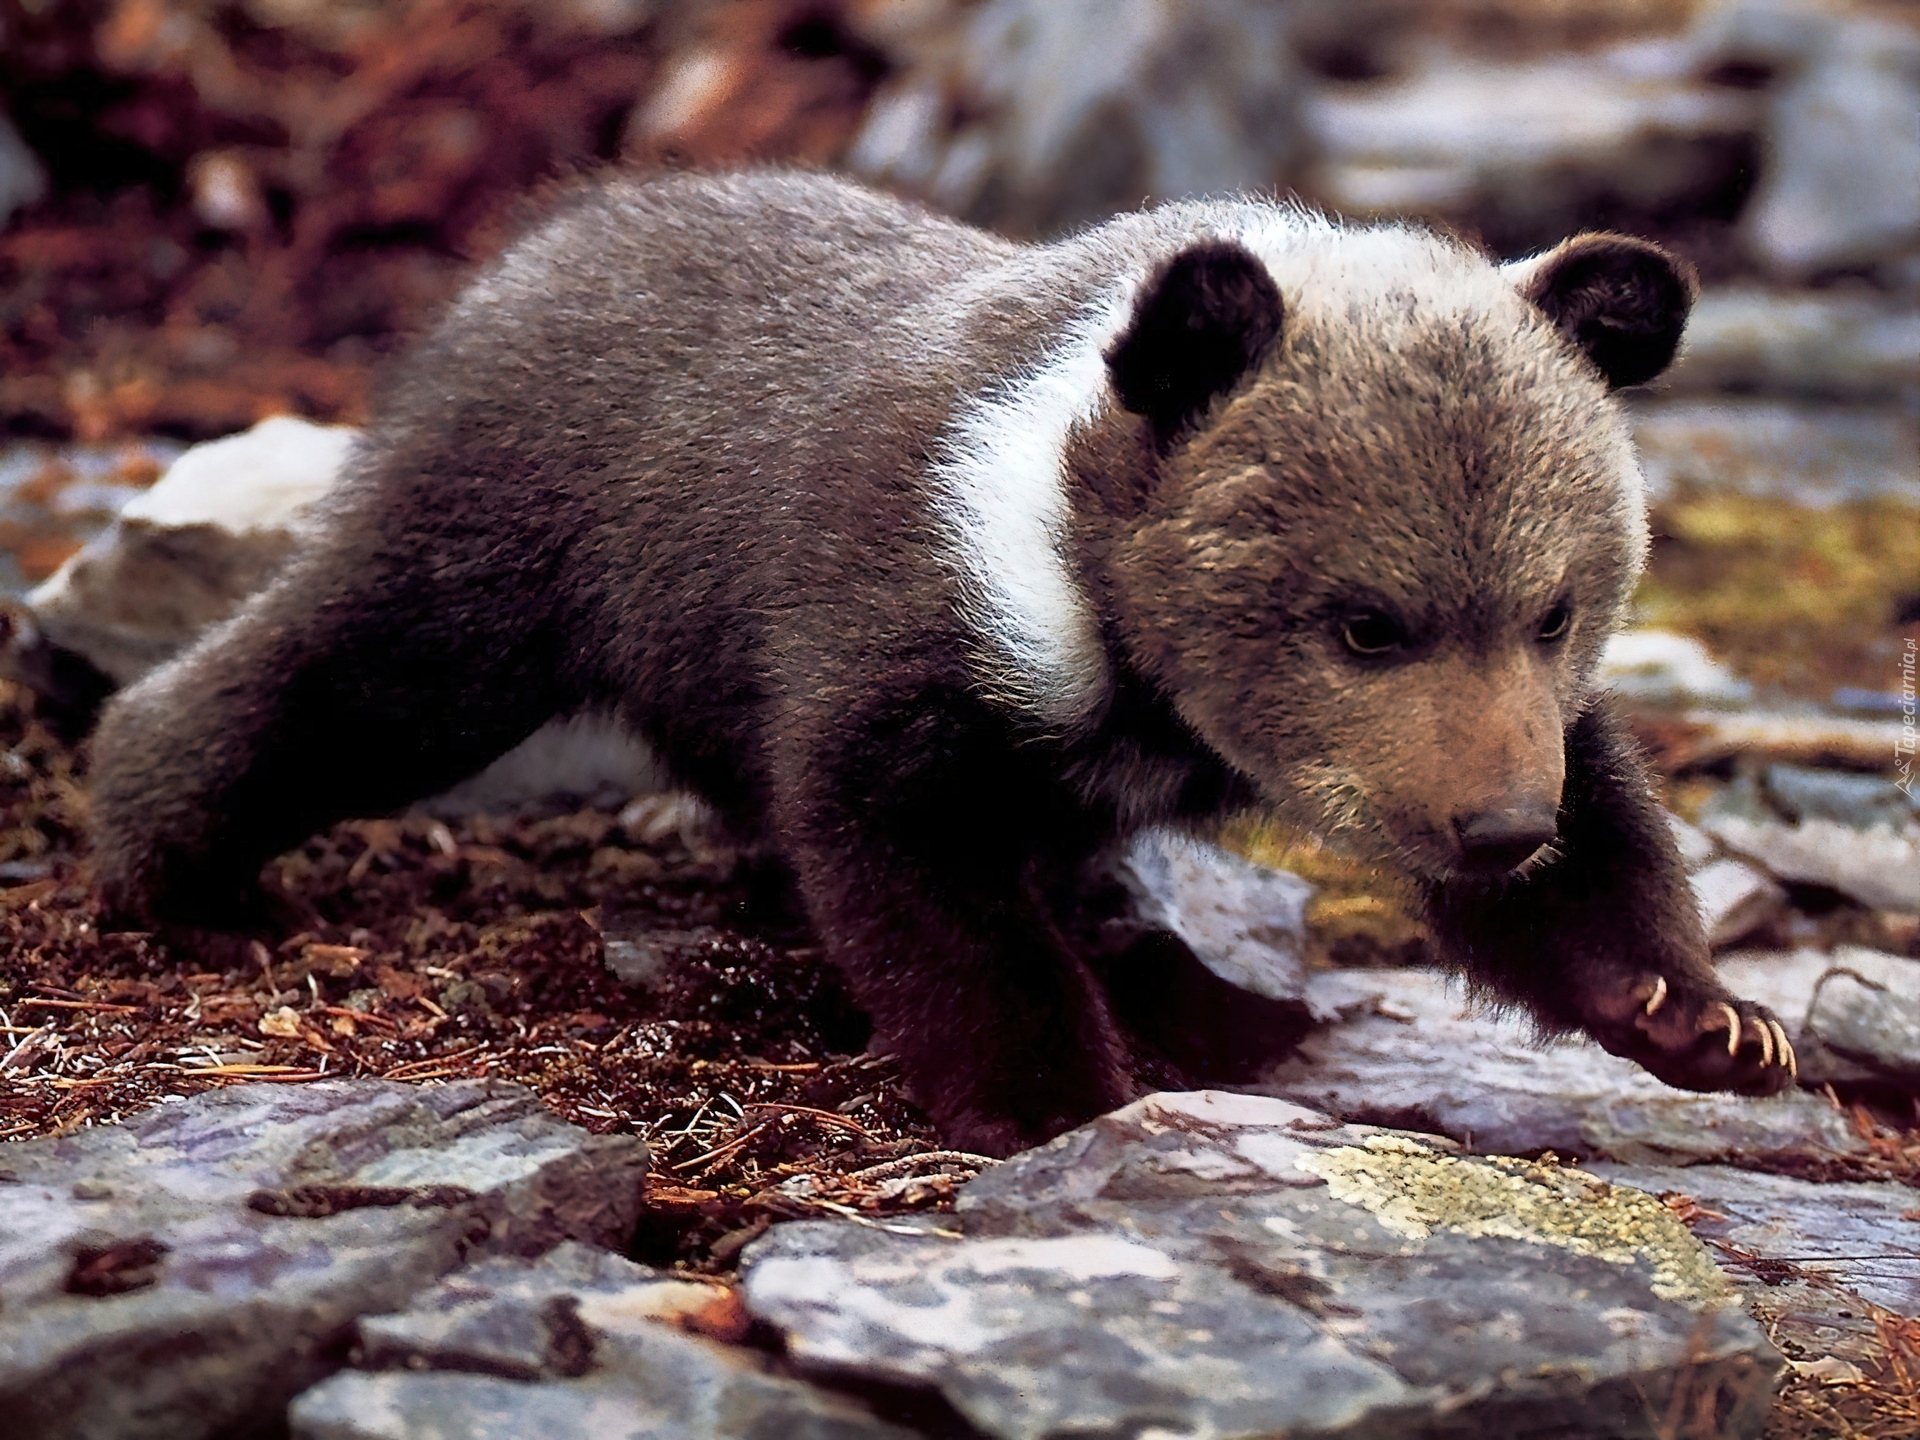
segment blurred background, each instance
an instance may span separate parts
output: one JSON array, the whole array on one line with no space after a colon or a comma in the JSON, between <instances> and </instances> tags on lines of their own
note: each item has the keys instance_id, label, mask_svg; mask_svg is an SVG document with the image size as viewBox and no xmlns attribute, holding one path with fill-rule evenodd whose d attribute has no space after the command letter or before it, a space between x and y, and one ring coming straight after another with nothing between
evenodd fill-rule
<instances>
[{"instance_id":1,"label":"blurred background","mask_svg":"<svg viewBox=\"0 0 1920 1440\"><path fill-rule=\"evenodd\" d=\"M1851 893L1835 876L1920 862L1911 792L1913 651L1920 615L1920 3L1788 0L0 0L0 598L26 595L93 538L186 447L281 415L354 426L378 399L382 368L560 179L601 166L674 167L775 160L838 168L1010 235L1041 238L1150 201L1240 187L1279 192L1355 217L1411 217L1452 228L1509 257L1598 225L1656 238L1692 260L1706 285L1679 365L1630 402L1656 505L1654 563L1610 668L1684 815L1803 831L1808 816L1906 836L1898 853L1799 860L1746 853L1771 879L1755 914L1784 915L1776 880L1844 915L1881 914L1863 938L1906 951L1918 880ZM184 566L177 535L164 554L57 580L15 625L14 671L80 712L248 590L283 551ZM276 466L328 475L334 441L277 431L232 483L266 487ZM136 664L88 646L104 607L112 624L163 624ZM1241 848L1288 861L1339 892L1339 867L1256 834ZM92 611L18 662L34 624L58 632L61 606ZM1397 918L1362 945L1402 953ZM1355 925L1377 908L1354 894Z\"/></svg>"},{"instance_id":2,"label":"blurred background","mask_svg":"<svg viewBox=\"0 0 1920 1440\"><path fill-rule=\"evenodd\" d=\"M1916 414L1920 369L1920 4L1806 0L574 0L0 0L0 592L40 582L187 443L239 430L275 413L357 424L377 394L380 368L558 177L607 164L689 167L774 159L840 168L1010 234L1042 237L1148 200L1242 187L1281 191L1352 216L1409 216L1446 224L1512 256L1594 225L1654 236L1692 259L1707 283L1685 362L1634 410L1663 525L1642 619L1701 639L1743 679L1807 700L1896 691L1901 644L1920 611Z\"/></svg>"}]
</instances>

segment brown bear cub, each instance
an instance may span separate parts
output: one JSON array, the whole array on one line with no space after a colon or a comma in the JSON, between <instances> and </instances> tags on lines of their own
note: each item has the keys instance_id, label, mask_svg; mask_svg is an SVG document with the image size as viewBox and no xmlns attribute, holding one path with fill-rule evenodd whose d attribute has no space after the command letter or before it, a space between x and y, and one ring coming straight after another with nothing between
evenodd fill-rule
<instances>
[{"instance_id":1,"label":"brown bear cub","mask_svg":"<svg viewBox=\"0 0 1920 1440\"><path fill-rule=\"evenodd\" d=\"M386 812L464 777L561 712L613 710L737 828L779 849L820 934L951 1143L1006 1154L1130 1099L1126 1050L1070 912L1082 868L1143 825L1192 825L1258 803L1416 877L1450 957L1477 985L1686 1087L1768 1094L1789 1084L1793 1056L1776 1021L1721 987L1646 767L1592 691L1597 657L1635 582L1646 550L1643 490L1615 388L1653 378L1672 358L1693 293L1689 275L1651 244L1594 234L1510 266L1417 228L1352 228L1263 199L1193 202L1125 216L1049 246L1020 246L824 176L768 172L608 183L576 194L473 284L403 370L310 547L245 611L111 704L95 741L98 874L109 911L132 921L232 928L254 914L261 863L337 818Z\"/></svg>"}]
</instances>

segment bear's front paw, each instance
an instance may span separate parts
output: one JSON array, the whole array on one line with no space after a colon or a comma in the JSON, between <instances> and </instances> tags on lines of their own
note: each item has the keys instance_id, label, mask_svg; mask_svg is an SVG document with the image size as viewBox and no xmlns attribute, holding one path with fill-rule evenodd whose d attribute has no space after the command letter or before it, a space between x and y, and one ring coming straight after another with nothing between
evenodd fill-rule
<instances>
[{"instance_id":1,"label":"bear's front paw","mask_svg":"<svg viewBox=\"0 0 1920 1440\"><path fill-rule=\"evenodd\" d=\"M1762 1006L1740 999L1713 982L1650 973L1593 998L1584 1027L1605 1050L1635 1062L1669 1085L1695 1091L1725 1091L1758 1096L1779 1093L1797 1080L1797 1058L1783 1025Z\"/></svg>"}]
</instances>

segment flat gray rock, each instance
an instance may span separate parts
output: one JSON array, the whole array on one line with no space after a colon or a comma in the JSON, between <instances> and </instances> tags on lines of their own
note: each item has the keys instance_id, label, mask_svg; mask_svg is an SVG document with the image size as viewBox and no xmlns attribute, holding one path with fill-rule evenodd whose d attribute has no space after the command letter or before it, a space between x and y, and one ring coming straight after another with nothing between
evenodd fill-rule
<instances>
[{"instance_id":1,"label":"flat gray rock","mask_svg":"<svg viewBox=\"0 0 1920 1440\"><path fill-rule=\"evenodd\" d=\"M1766 767L1760 784L1769 807L1795 823L1817 818L1835 821L1856 829L1900 829L1920 820L1920 797L1905 791L1890 777L1775 763Z\"/></svg>"},{"instance_id":2,"label":"flat gray rock","mask_svg":"<svg viewBox=\"0 0 1920 1440\"><path fill-rule=\"evenodd\" d=\"M1788 908L1788 894L1764 872L1743 862L1725 857L1709 861L1690 876L1690 882L1710 944L1717 949L1732 945L1783 914Z\"/></svg>"},{"instance_id":3,"label":"flat gray rock","mask_svg":"<svg viewBox=\"0 0 1920 1440\"><path fill-rule=\"evenodd\" d=\"M356 1316L395 1309L474 1254L536 1255L564 1239L622 1245L637 1220L648 1156L636 1138L591 1135L552 1116L528 1090L498 1082L467 1082L430 1088L374 1081L241 1085L161 1106L125 1124L11 1146L0 1157L0 1407L10 1440L111 1437L115 1440L179 1440L242 1433L276 1421L288 1398L337 1367Z\"/></svg>"},{"instance_id":4,"label":"flat gray rock","mask_svg":"<svg viewBox=\"0 0 1920 1440\"><path fill-rule=\"evenodd\" d=\"M1818 986L1806 1023L1835 1054L1871 1068L1893 1082L1910 1087L1920 1094L1920 987L1920 962L1908 962L1916 985L1899 989L1838 966Z\"/></svg>"},{"instance_id":5,"label":"flat gray rock","mask_svg":"<svg viewBox=\"0 0 1920 1440\"><path fill-rule=\"evenodd\" d=\"M1706 1253L1658 1201L1558 1165L1452 1155L1442 1141L1351 1127L1270 1097L1198 1092L1150 1097L1008 1162L967 1186L955 1216L884 1226L808 1222L777 1227L743 1253L746 1306L785 1334L789 1358L810 1373L934 1389L980 1431L1010 1440L1074 1434L1236 1437L1300 1433L1378 1437L1469 1433L1652 1436L1677 1382L1719 1388L1721 1435L1757 1435L1779 1360Z\"/></svg>"},{"instance_id":6,"label":"flat gray rock","mask_svg":"<svg viewBox=\"0 0 1920 1440\"><path fill-rule=\"evenodd\" d=\"M1713 795L1695 818L1699 828L1727 850L1752 861L1782 880L1827 886L1871 908L1920 913L1920 805L1890 778L1775 762L1757 774L1743 773Z\"/></svg>"},{"instance_id":7,"label":"flat gray rock","mask_svg":"<svg viewBox=\"0 0 1920 1440\"><path fill-rule=\"evenodd\" d=\"M1733 952L1721 959L1720 973L1730 987L1775 1011L1795 1041L1803 1083L1870 1081L1908 1087L1920 1096L1920 994L1920 961L1855 946L1839 946L1830 952L1814 950Z\"/></svg>"},{"instance_id":8,"label":"flat gray rock","mask_svg":"<svg viewBox=\"0 0 1920 1440\"><path fill-rule=\"evenodd\" d=\"M1740 220L1749 248L1761 262L1778 275L1800 278L1843 267L1857 267L1912 251L1920 224L1920 131L1912 122L1920 103L1920 42L1908 27L1877 19L1834 16L1772 98L1759 183Z\"/></svg>"},{"instance_id":9,"label":"flat gray rock","mask_svg":"<svg viewBox=\"0 0 1920 1440\"><path fill-rule=\"evenodd\" d=\"M1841 764L1877 770L1898 752L1904 738L1900 721L1834 716L1808 712L1730 712L1700 707L1681 712L1687 732L1679 753L1689 765L1706 765L1746 756L1821 765Z\"/></svg>"},{"instance_id":10,"label":"flat gray rock","mask_svg":"<svg viewBox=\"0 0 1920 1440\"><path fill-rule=\"evenodd\" d=\"M1350 1120L1395 1124L1447 1135L1480 1152L1564 1155L1648 1163L1691 1164L1752 1155L1860 1153L1865 1147L1845 1118L1820 1098L1800 1090L1763 1100L1677 1090L1582 1038L1539 1044L1528 1023L1474 1009L1457 984L1424 970L1325 971L1309 981L1308 1000L1329 1023L1303 1041L1297 1052L1263 1079L1260 1089Z\"/></svg>"},{"instance_id":11,"label":"flat gray rock","mask_svg":"<svg viewBox=\"0 0 1920 1440\"><path fill-rule=\"evenodd\" d=\"M1306 908L1315 891L1311 883L1292 873L1256 865L1217 846L1162 830L1147 830L1132 842L1116 867L1133 900L1132 916L1136 923L1176 935L1219 978L1267 999L1299 1005L1305 992Z\"/></svg>"},{"instance_id":12,"label":"flat gray rock","mask_svg":"<svg viewBox=\"0 0 1920 1440\"><path fill-rule=\"evenodd\" d=\"M132 499L111 524L29 594L27 601L47 641L82 655L116 684L127 685L178 652L267 582L300 541L308 508L329 493L350 454L358 432L278 415L245 432L195 446L177 458L158 482Z\"/></svg>"},{"instance_id":13,"label":"flat gray rock","mask_svg":"<svg viewBox=\"0 0 1920 1440\"><path fill-rule=\"evenodd\" d=\"M1835 820L1815 817L1793 824L1767 819L1754 820L1735 815L1702 816L1699 825L1729 850L1754 862L1779 879L1830 888L1870 907L1920 914L1920 823L1899 830L1879 827L1862 830Z\"/></svg>"},{"instance_id":14,"label":"flat gray rock","mask_svg":"<svg viewBox=\"0 0 1920 1440\"><path fill-rule=\"evenodd\" d=\"M1292 49L1288 8L1253 0L1110 0L1068 5L1052 0L988 0L976 6L866 6L868 17L892 10L903 17L893 34L874 37L897 58L894 72L878 91L845 158L850 169L871 180L927 198L939 208L1010 233L1049 234L1157 200L1271 186L1286 175L1301 147L1295 111L1301 76Z\"/></svg>"},{"instance_id":15,"label":"flat gray rock","mask_svg":"<svg viewBox=\"0 0 1920 1440\"><path fill-rule=\"evenodd\" d=\"M1817 507L1844 501L1882 497L1920 505L1920 476L1913 419L1897 405L1841 406L1758 397L1683 398L1638 400L1632 406L1635 440L1651 497L1657 501L1679 490L1726 491Z\"/></svg>"},{"instance_id":16,"label":"flat gray rock","mask_svg":"<svg viewBox=\"0 0 1920 1440\"><path fill-rule=\"evenodd\" d=\"M1654 1193L1681 1192L1712 1213L1694 1221L1694 1233L1720 1246L1723 1267L1747 1290L1756 1295L1790 1277L1779 1268L1741 1262L1742 1254L1820 1277L1900 1315L1920 1318L1920 1219L1911 1218L1920 1208L1920 1192L1896 1183L1824 1183L1707 1165L1680 1171L1600 1163L1591 1168L1609 1180Z\"/></svg>"},{"instance_id":17,"label":"flat gray rock","mask_svg":"<svg viewBox=\"0 0 1920 1440\"><path fill-rule=\"evenodd\" d=\"M418 1298L406 1311L360 1321L358 1370L339 1373L298 1397L288 1411L293 1440L517 1440L546 1436L604 1440L742 1440L790 1436L806 1440L907 1440L911 1432L878 1420L856 1403L769 1371L766 1356L684 1332L738 1334L747 1320L731 1287L667 1276L590 1246L565 1243L537 1260L491 1259L463 1270Z\"/></svg>"},{"instance_id":18,"label":"flat gray rock","mask_svg":"<svg viewBox=\"0 0 1920 1440\"><path fill-rule=\"evenodd\" d=\"M1752 687L1715 658L1699 640L1675 632L1652 629L1632 629L1610 637L1603 652L1600 679L1608 688L1634 708L1677 708L1690 704L1732 708L1744 707L1752 701Z\"/></svg>"},{"instance_id":19,"label":"flat gray rock","mask_svg":"<svg viewBox=\"0 0 1920 1440\"><path fill-rule=\"evenodd\" d=\"M912 1440L913 1433L851 1411L810 1413L792 1395L812 1393L806 1387L764 1376L721 1347L663 1330L627 1363L574 1381L531 1385L482 1375L345 1372L303 1394L291 1410L293 1440L596 1440L706 1440L707 1436L763 1440ZM719 1407L702 1414L655 1390L676 1384L701 1385Z\"/></svg>"},{"instance_id":20,"label":"flat gray rock","mask_svg":"<svg viewBox=\"0 0 1920 1440\"><path fill-rule=\"evenodd\" d=\"M667 1324L734 1339L746 1330L746 1318L731 1287L721 1283L675 1277L643 1267L610 1250L567 1240L538 1258L488 1257L455 1273L396 1313L364 1316L358 1321L358 1363L368 1369L427 1368L484 1373L524 1380L577 1376L589 1368L596 1345Z\"/></svg>"},{"instance_id":21,"label":"flat gray rock","mask_svg":"<svg viewBox=\"0 0 1920 1440\"><path fill-rule=\"evenodd\" d=\"M1341 213L1378 214L1495 212L1507 223L1541 235L1562 234L1594 195L1632 193L1642 204L1665 205L1718 181L1728 141L1750 134L1758 123L1753 97L1699 81L1692 51L1682 40L1656 40L1566 54L1507 59L1473 57L1441 46L1409 54L1402 74L1365 83L1316 86L1302 109L1319 161L1311 183L1318 196Z\"/></svg>"},{"instance_id":22,"label":"flat gray rock","mask_svg":"<svg viewBox=\"0 0 1920 1440\"><path fill-rule=\"evenodd\" d=\"M1920 382L1920 311L1889 304L1885 297L1829 292L1801 292L1744 285L1706 289L1690 312L1679 356L1662 385L1670 392L1700 393L1732 389L1792 395L1875 400L1894 399Z\"/></svg>"}]
</instances>

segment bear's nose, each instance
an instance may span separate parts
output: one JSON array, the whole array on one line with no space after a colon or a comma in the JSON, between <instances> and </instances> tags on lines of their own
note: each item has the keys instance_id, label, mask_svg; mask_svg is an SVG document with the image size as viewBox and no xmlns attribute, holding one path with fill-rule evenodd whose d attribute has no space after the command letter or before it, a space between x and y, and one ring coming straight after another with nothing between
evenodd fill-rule
<instances>
[{"instance_id":1,"label":"bear's nose","mask_svg":"<svg viewBox=\"0 0 1920 1440\"><path fill-rule=\"evenodd\" d=\"M1463 868L1482 875L1511 871L1556 837L1557 829L1555 809L1542 803L1491 809L1454 819L1454 826L1462 857Z\"/></svg>"}]
</instances>

